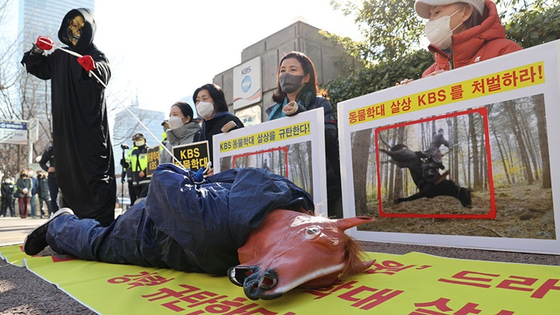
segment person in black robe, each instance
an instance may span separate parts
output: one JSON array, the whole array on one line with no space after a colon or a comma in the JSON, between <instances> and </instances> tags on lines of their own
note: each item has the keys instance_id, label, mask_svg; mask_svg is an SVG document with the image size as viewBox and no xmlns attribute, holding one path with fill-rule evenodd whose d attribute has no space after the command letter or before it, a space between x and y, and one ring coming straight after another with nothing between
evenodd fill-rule
<instances>
[{"instance_id":1,"label":"person in black robe","mask_svg":"<svg viewBox=\"0 0 560 315\"><path fill-rule=\"evenodd\" d=\"M110 76L109 60L93 43L96 27L92 11L82 8L70 10L64 17L58 33L59 40L69 47L59 48L49 55L43 54L44 50L52 50L54 43L48 38L41 36L31 50L24 54L22 62L29 73L41 79L51 80L53 135L56 140L54 144L57 182L63 195L62 206L71 208L78 217L96 219L103 226L109 225L114 219L114 210L116 199L116 189L113 152L110 138L104 88L108 83Z\"/></svg>"}]
</instances>

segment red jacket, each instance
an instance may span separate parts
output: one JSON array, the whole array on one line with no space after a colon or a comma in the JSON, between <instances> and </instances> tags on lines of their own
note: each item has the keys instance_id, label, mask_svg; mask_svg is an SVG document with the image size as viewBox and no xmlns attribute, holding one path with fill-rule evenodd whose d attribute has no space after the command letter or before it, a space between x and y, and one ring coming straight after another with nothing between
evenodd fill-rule
<instances>
[{"instance_id":1,"label":"red jacket","mask_svg":"<svg viewBox=\"0 0 560 315\"><path fill-rule=\"evenodd\" d=\"M452 35L452 49L453 55L450 56L440 49L432 45L427 48L434 53L435 63L431 66L423 73L422 77L426 77L431 73L438 70L448 70L461 67L516 51L523 49L516 43L507 39L505 30L501 23L495 4L489 0L485 0L485 9L482 23L458 34Z\"/></svg>"}]
</instances>

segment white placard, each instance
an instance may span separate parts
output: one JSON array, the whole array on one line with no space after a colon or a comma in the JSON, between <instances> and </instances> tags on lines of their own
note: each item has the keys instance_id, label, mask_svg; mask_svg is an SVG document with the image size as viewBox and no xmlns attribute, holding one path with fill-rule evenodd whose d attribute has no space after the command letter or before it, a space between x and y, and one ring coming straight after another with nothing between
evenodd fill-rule
<instances>
[{"instance_id":1,"label":"white placard","mask_svg":"<svg viewBox=\"0 0 560 315\"><path fill-rule=\"evenodd\" d=\"M307 111L294 116L282 118L216 135L213 140L214 172L237 167L252 167L265 168L273 173L285 176L312 195L314 201L316 213L327 217L326 170L324 128L324 108Z\"/></svg>"},{"instance_id":2,"label":"white placard","mask_svg":"<svg viewBox=\"0 0 560 315\"><path fill-rule=\"evenodd\" d=\"M377 222L349 231L353 236L361 240L527 252L560 254L560 246L558 221L560 217L560 165L554 162L560 160L559 125L554 122L560 113L558 53L560 49L560 40L451 71L338 103L339 133L341 156L343 203L345 217L359 215L372 215L378 218ZM400 170L382 150L388 150L396 144L406 145L415 155L429 148L432 132L441 128L449 141L449 148L442 146L442 165L450 172L443 177L456 185L457 195L418 199L399 203L395 202L418 192L417 187L427 187L423 181L420 186L415 184L407 167ZM472 188L472 207L463 207L459 199L461 188ZM551 188L542 188L548 175L544 167L550 165ZM431 188L436 187L441 194L440 184L432 184Z\"/></svg>"}]
</instances>

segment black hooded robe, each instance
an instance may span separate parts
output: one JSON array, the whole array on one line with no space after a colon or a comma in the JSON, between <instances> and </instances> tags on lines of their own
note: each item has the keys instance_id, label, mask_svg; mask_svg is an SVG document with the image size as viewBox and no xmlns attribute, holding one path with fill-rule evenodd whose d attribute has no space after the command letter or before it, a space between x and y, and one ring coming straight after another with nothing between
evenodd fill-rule
<instances>
[{"instance_id":1,"label":"black hooded robe","mask_svg":"<svg viewBox=\"0 0 560 315\"><path fill-rule=\"evenodd\" d=\"M55 159L57 182L63 195L63 206L71 208L79 218L94 218L106 227L114 220L114 210L116 199L116 187L113 154L109 131L104 87L77 62L77 57L57 48L51 55L35 54L30 51L24 54L22 61L28 72L41 79L51 80L52 90L52 108L53 134L55 141ZM93 43L96 27L92 12L87 9L75 9L68 12L62 22L58 35L60 41L67 45L66 49L74 51L81 55L90 55L95 61L96 68L93 72L107 85L110 77L109 63L106 57ZM69 40L67 30L69 21L78 14L82 15L85 21L81 36L75 48Z\"/></svg>"}]
</instances>

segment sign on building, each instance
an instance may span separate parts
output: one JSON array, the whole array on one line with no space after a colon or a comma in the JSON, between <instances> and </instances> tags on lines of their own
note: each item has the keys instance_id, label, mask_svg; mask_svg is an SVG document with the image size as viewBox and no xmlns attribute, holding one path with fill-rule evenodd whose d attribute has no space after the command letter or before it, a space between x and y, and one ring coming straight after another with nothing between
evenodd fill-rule
<instances>
[{"instance_id":1,"label":"sign on building","mask_svg":"<svg viewBox=\"0 0 560 315\"><path fill-rule=\"evenodd\" d=\"M233 73L233 106L234 110L238 110L247 106L261 101L263 92L262 87L261 57L257 57L234 68Z\"/></svg>"}]
</instances>

